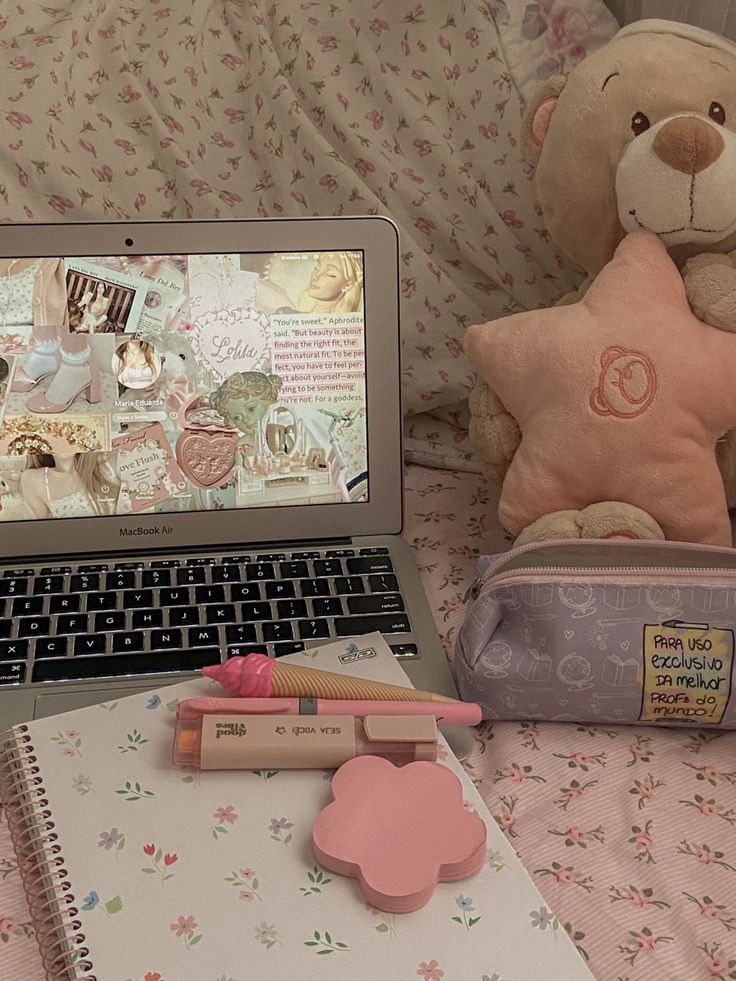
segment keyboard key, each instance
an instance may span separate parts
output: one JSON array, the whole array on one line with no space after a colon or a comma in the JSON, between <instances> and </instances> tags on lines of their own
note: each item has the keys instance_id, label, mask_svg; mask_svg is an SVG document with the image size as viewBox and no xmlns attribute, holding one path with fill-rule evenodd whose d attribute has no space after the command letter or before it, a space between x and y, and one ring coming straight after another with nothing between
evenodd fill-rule
<instances>
[{"instance_id":1,"label":"keyboard key","mask_svg":"<svg viewBox=\"0 0 736 981\"><path fill-rule=\"evenodd\" d=\"M330 577L342 575L343 571L342 562L338 559L320 559L314 561L314 572L317 577Z\"/></svg>"},{"instance_id":2,"label":"keyboard key","mask_svg":"<svg viewBox=\"0 0 736 981\"><path fill-rule=\"evenodd\" d=\"M82 592L97 591L100 589L100 574L77 574L70 577L70 593Z\"/></svg>"},{"instance_id":3,"label":"keyboard key","mask_svg":"<svg viewBox=\"0 0 736 981\"><path fill-rule=\"evenodd\" d=\"M79 574L91 574L105 572L109 569L107 564L93 564L91 565L80 565L77 570Z\"/></svg>"},{"instance_id":4,"label":"keyboard key","mask_svg":"<svg viewBox=\"0 0 736 981\"><path fill-rule=\"evenodd\" d=\"M41 636L50 633L50 617L28 617L19 619L18 624L18 637Z\"/></svg>"},{"instance_id":5,"label":"keyboard key","mask_svg":"<svg viewBox=\"0 0 736 981\"><path fill-rule=\"evenodd\" d=\"M78 595L71 595L63 594L50 597L49 605L49 613L54 614L79 612L81 604L81 597Z\"/></svg>"},{"instance_id":6,"label":"keyboard key","mask_svg":"<svg viewBox=\"0 0 736 981\"><path fill-rule=\"evenodd\" d=\"M398 582L395 575L386 573L387 574L373 574L368 576L368 584L370 592L398 592Z\"/></svg>"},{"instance_id":7,"label":"keyboard key","mask_svg":"<svg viewBox=\"0 0 736 981\"><path fill-rule=\"evenodd\" d=\"M296 619L300 617L307 618L307 606L305 600L289 599L277 601L277 609L279 619Z\"/></svg>"},{"instance_id":8,"label":"keyboard key","mask_svg":"<svg viewBox=\"0 0 736 981\"><path fill-rule=\"evenodd\" d=\"M197 557L188 559L186 563L187 567L197 567L214 565L217 560L213 557L208 556L206 557Z\"/></svg>"},{"instance_id":9,"label":"keyboard key","mask_svg":"<svg viewBox=\"0 0 736 981\"><path fill-rule=\"evenodd\" d=\"M280 575L284 579L291 579L306 578L309 573L308 565L306 561L286 561L280 563L279 568Z\"/></svg>"},{"instance_id":10,"label":"keyboard key","mask_svg":"<svg viewBox=\"0 0 736 981\"><path fill-rule=\"evenodd\" d=\"M159 609L150 609L148 610L137 610L133 612L132 619L132 627L135 629L142 629L159 628L163 626L163 611Z\"/></svg>"},{"instance_id":11,"label":"keyboard key","mask_svg":"<svg viewBox=\"0 0 736 981\"><path fill-rule=\"evenodd\" d=\"M195 603L202 605L210 603L225 603L225 587L219 584L217 585L205 585L195 587Z\"/></svg>"},{"instance_id":12,"label":"keyboard key","mask_svg":"<svg viewBox=\"0 0 736 981\"><path fill-rule=\"evenodd\" d=\"M60 575L40 577L35 580L33 591L34 595L50 594L63 592L64 584L64 576Z\"/></svg>"},{"instance_id":13,"label":"keyboard key","mask_svg":"<svg viewBox=\"0 0 736 981\"><path fill-rule=\"evenodd\" d=\"M87 611L92 612L117 609L118 595L116 592L99 592L93 593L87 595Z\"/></svg>"},{"instance_id":14,"label":"keyboard key","mask_svg":"<svg viewBox=\"0 0 736 981\"><path fill-rule=\"evenodd\" d=\"M355 594L361 594L365 593L365 587L362 577L358 576L352 576L350 577L336 577L334 580L335 592L340 595Z\"/></svg>"},{"instance_id":15,"label":"keyboard key","mask_svg":"<svg viewBox=\"0 0 736 981\"><path fill-rule=\"evenodd\" d=\"M234 602L260 600L262 595L260 585L256 582L249 583L233 584L230 588L230 599Z\"/></svg>"},{"instance_id":16,"label":"keyboard key","mask_svg":"<svg viewBox=\"0 0 736 981\"><path fill-rule=\"evenodd\" d=\"M329 597L320 597L314 598L312 602L313 612L316 617L335 616L343 615L343 607L342 600L338 597Z\"/></svg>"},{"instance_id":17,"label":"keyboard key","mask_svg":"<svg viewBox=\"0 0 736 981\"><path fill-rule=\"evenodd\" d=\"M0 663L0 685L19 684L24 681L26 672L24 663Z\"/></svg>"},{"instance_id":18,"label":"keyboard key","mask_svg":"<svg viewBox=\"0 0 736 981\"><path fill-rule=\"evenodd\" d=\"M194 606L190 607L170 607L168 625L174 627L183 626L198 625L201 621L201 611L199 607Z\"/></svg>"},{"instance_id":19,"label":"keyboard key","mask_svg":"<svg viewBox=\"0 0 736 981\"><path fill-rule=\"evenodd\" d=\"M176 571L176 581L178 585L190 585L203 584L207 581L204 567L188 567L179 569Z\"/></svg>"},{"instance_id":20,"label":"keyboard key","mask_svg":"<svg viewBox=\"0 0 736 981\"><path fill-rule=\"evenodd\" d=\"M15 661L24 660L27 656L29 644L28 640L9 640L5 641L0 641L0 662Z\"/></svg>"},{"instance_id":21,"label":"keyboard key","mask_svg":"<svg viewBox=\"0 0 736 981\"><path fill-rule=\"evenodd\" d=\"M262 627L263 633L263 638L265 642L273 642L293 639L293 632L291 623L287 622L272 622L270 623L264 623Z\"/></svg>"},{"instance_id":22,"label":"keyboard key","mask_svg":"<svg viewBox=\"0 0 736 981\"><path fill-rule=\"evenodd\" d=\"M113 653L134 653L141 652L144 648L145 635L140 631L115 634L112 639L112 649Z\"/></svg>"},{"instance_id":23,"label":"keyboard key","mask_svg":"<svg viewBox=\"0 0 736 981\"><path fill-rule=\"evenodd\" d=\"M247 581L268 580L273 580L275 577L274 567L272 563L263 561L265 562L246 563L245 567L246 577Z\"/></svg>"},{"instance_id":24,"label":"keyboard key","mask_svg":"<svg viewBox=\"0 0 736 981\"><path fill-rule=\"evenodd\" d=\"M154 607L154 595L152 589L144 589L140 590L124 591L122 605L124 610L145 609L149 609Z\"/></svg>"},{"instance_id":25,"label":"keyboard key","mask_svg":"<svg viewBox=\"0 0 736 981\"><path fill-rule=\"evenodd\" d=\"M162 569L175 568L180 566L181 562L178 560L158 560L150 562L151 569Z\"/></svg>"},{"instance_id":26,"label":"keyboard key","mask_svg":"<svg viewBox=\"0 0 736 981\"><path fill-rule=\"evenodd\" d=\"M74 643L74 655L84 655L100 654L105 652L107 637L103 634L88 634L76 637Z\"/></svg>"},{"instance_id":27,"label":"keyboard key","mask_svg":"<svg viewBox=\"0 0 736 981\"><path fill-rule=\"evenodd\" d=\"M251 556L245 555L238 555L236 556L226 556L221 558L221 564L226 565L240 565L251 561Z\"/></svg>"},{"instance_id":28,"label":"keyboard key","mask_svg":"<svg viewBox=\"0 0 736 981\"><path fill-rule=\"evenodd\" d=\"M400 611L405 609L402 597L397 593L378 593L370 595L350 596L347 600L348 609L351 614L385 613Z\"/></svg>"},{"instance_id":29,"label":"keyboard key","mask_svg":"<svg viewBox=\"0 0 736 981\"><path fill-rule=\"evenodd\" d=\"M238 645L248 643L254 643L256 640L256 627L252 624L236 624L226 626L226 641L228 645Z\"/></svg>"},{"instance_id":30,"label":"keyboard key","mask_svg":"<svg viewBox=\"0 0 736 981\"><path fill-rule=\"evenodd\" d=\"M125 676L129 675L177 672L194 672L207 665L221 663L221 656L219 648L199 648L195 650L176 651L175 657L165 651L152 654L122 654L97 657L51 659L35 662L33 672L33 681L37 682Z\"/></svg>"},{"instance_id":31,"label":"keyboard key","mask_svg":"<svg viewBox=\"0 0 736 981\"><path fill-rule=\"evenodd\" d=\"M189 648L196 647L203 647L219 645L219 638L217 628L212 626L199 626L188 629L188 644Z\"/></svg>"},{"instance_id":32,"label":"keyboard key","mask_svg":"<svg viewBox=\"0 0 736 981\"><path fill-rule=\"evenodd\" d=\"M4 570L3 574L3 578L9 578L14 579L20 577L34 576L36 574L36 570L32 568L25 568L27 569Z\"/></svg>"},{"instance_id":33,"label":"keyboard key","mask_svg":"<svg viewBox=\"0 0 736 981\"><path fill-rule=\"evenodd\" d=\"M340 618L335 618L334 625L337 636L341 637L377 631L384 633L405 633L411 630L407 616L400 613L395 615L389 614L381 614Z\"/></svg>"},{"instance_id":34,"label":"keyboard key","mask_svg":"<svg viewBox=\"0 0 736 981\"><path fill-rule=\"evenodd\" d=\"M189 588L185 587L167 589L169 588L160 589L159 600L161 606L187 605L191 605L191 596Z\"/></svg>"},{"instance_id":35,"label":"keyboard key","mask_svg":"<svg viewBox=\"0 0 736 981\"><path fill-rule=\"evenodd\" d=\"M36 641L35 650L35 659L50 657L61 657L66 656L68 645L68 637L51 637L49 638L40 638Z\"/></svg>"},{"instance_id":36,"label":"keyboard key","mask_svg":"<svg viewBox=\"0 0 736 981\"><path fill-rule=\"evenodd\" d=\"M25 595L28 589L28 580L25 578L16 578L0 579L0 597L6 596Z\"/></svg>"},{"instance_id":37,"label":"keyboard key","mask_svg":"<svg viewBox=\"0 0 736 981\"><path fill-rule=\"evenodd\" d=\"M266 583L265 590L267 598L287 598L295 596L295 584L291 581L275 581Z\"/></svg>"},{"instance_id":38,"label":"keyboard key","mask_svg":"<svg viewBox=\"0 0 736 981\"><path fill-rule=\"evenodd\" d=\"M243 603L241 606L241 615L243 619L247 621L272 620L272 612L270 603L266 602L256 602L254 603Z\"/></svg>"},{"instance_id":39,"label":"keyboard key","mask_svg":"<svg viewBox=\"0 0 736 981\"><path fill-rule=\"evenodd\" d=\"M142 583L143 587L155 587L170 586L171 582L171 571L168 569L152 569L148 570L144 570L142 574Z\"/></svg>"},{"instance_id":40,"label":"keyboard key","mask_svg":"<svg viewBox=\"0 0 736 981\"><path fill-rule=\"evenodd\" d=\"M352 574L365 574L370 573L393 572L393 565L390 556L363 557L348 559L346 564L348 572Z\"/></svg>"},{"instance_id":41,"label":"keyboard key","mask_svg":"<svg viewBox=\"0 0 736 981\"><path fill-rule=\"evenodd\" d=\"M156 630L151 633L151 648L155 650L169 650L182 648L182 637L181 630L177 629L165 629L161 630Z\"/></svg>"},{"instance_id":42,"label":"keyboard key","mask_svg":"<svg viewBox=\"0 0 736 981\"><path fill-rule=\"evenodd\" d=\"M227 657L229 658L237 656L246 656L247 654L256 652L269 657L269 653L266 645L262 644L254 644L249 644L228 646L227 653Z\"/></svg>"},{"instance_id":43,"label":"keyboard key","mask_svg":"<svg viewBox=\"0 0 736 981\"><path fill-rule=\"evenodd\" d=\"M121 562L115 564L114 568L116 572L118 571L135 570L143 569L143 562L139 560L135 561Z\"/></svg>"},{"instance_id":44,"label":"keyboard key","mask_svg":"<svg viewBox=\"0 0 736 981\"><path fill-rule=\"evenodd\" d=\"M364 547L359 550L359 553L361 556L366 555L385 555L389 554L389 549L386 547Z\"/></svg>"},{"instance_id":45,"label":"keyboard key","mask_svg":"<svg viewBox=\"0 0 736 981\"><path fill-rule=\"evenodd\" d=\"M2 619L0 622L0 638L5 638L9 637L12 630L13 621L8 619Z\"/></svg>"},{"instance_id":46,"label":"keyboard key","mask_svg":"<svg viewBox=\"0 0 736 981\"><path fill-rule=\"evenodd\" d=\"M88 628L88 617L83 613L78 615L62 615L58 617L57 624L57 635L69 635L86 633Z\"/></svg>"},{"instance_id":47,"label":"keyboard key","mask_svg":"<svg viewBox=\"0 0 736 981\"><path fill-rule=\"evenodd\" d=\"M300 620L298 623L298 632L300 638L305 639L324 638L329 636L329 627L327 621L319 619L313 619L311 620Z\"/></svg>"},{"instance_id":48,"label":"keyboard key","mask_svg":"<svg viewBox=\"0 0 736 981\"><path fill-rule=\"evenodd\" d=\"M320 596L321 595L326 596L330 594L329 580L322 578L317 579L300 579L301 594L306 597Z\"/></svg>"},{"instance_id":49,"label":"keyboard key","mask_svg":"<svg viewBox=\"0 0 736 981\"><path fill-rule=\"evenodd\" d=\"M12 602L11 612L13 616L36 615L42 614L44 601L43 596L34 596L32 597L16 597Z\"/></svg>"},{"instance_id":50,"label":"keyboard key","mask_svg":"<svg viewBox=\"0 0 736 981\"><path fill-rule=\"evenodd\" d=\"M224 604L222 605L211 605L205 606L207 624L228 623L234 623L237 618L234 604Z\"/></svg>"},{"instance_id":51,"label":"keyboard key","mask_svg":"<svg viewBox=\"0 0 736 981\"><path fill-rule=\"evenodd\" d=\"M412 643L408 643L406 644L401 644L389 645L392 651L397 658L417 658L419 653L417 645Z\"/></svg>"},{"instance_id":52,"label":"keyboard key","mask_svg":"<svg viewBox=\"0 0 736 981\"><path fill-rule=\"evenodd\" d=\"M304 560L315 559L320 558L320 553L317 551L304 551L298 552L291 553L290 558L292 560Z\"/></svg>"},{"instance_id":53,"label":"keyboard key","mask_svg":"<svg viewBox=\"0 0 736 981\"><path fill-rule=\"evenodd\" d=\"M344 557L350 557L355 555L355 551L352 549L347 548L343 549L339 549L327 550L325 554L327 558Z\"/></svg>"},{"instance_id":54,"label":"keyboard key","mask_svg":"<svg viewBox=\"0 0 736 981\"><path fill-rule=\"evenodd\" d=\"M102 632L124 630L126 626L126 614L122 611L118 611L112 612L109 611L101 613L96 613L94 626L95 632Z\"/></svg>"},{"instance_id":55,"label":"keyboard key","mask_svg":"<svg viewBox=\"0 0 736 981\"><path fill-rule=\"evenodd\" d=\"M277 562L285 560L286 557L284 553L261 553L253 557L255 562Z\"/></svg>"},{"instance_id":56,"label":"keyboard key","mask_svg":"<svg viewBox=\"0 0 736 981\"><path fill-rule=\"evenodd\" d=\"M291 641L274 644L274 656L279 657L293 653L299 652L305 650L305 643L298 641Z\"/></svg>"},{"instance_id":57,"label":"keyboard key","mask_svg":"<svg viewBox=\"0 0 736 981\"><path fill-rule=\"evenodd\" d=\"M212 579L212 583L239 582L241 578L239 566L233 565L214 566L211 571Z\"/></svg>"},{"instance_id":58,"label":"keyboard key","mask_svg":"<svg viewBox=\"0 0 736 981\"><path fill-rule=\"evenodd\" d=\"M136 572L131 570L129 571L120 571L112 573L108 573L106 577L105 590L133 589L136 584Z\"/></svg>"}]
</instances>

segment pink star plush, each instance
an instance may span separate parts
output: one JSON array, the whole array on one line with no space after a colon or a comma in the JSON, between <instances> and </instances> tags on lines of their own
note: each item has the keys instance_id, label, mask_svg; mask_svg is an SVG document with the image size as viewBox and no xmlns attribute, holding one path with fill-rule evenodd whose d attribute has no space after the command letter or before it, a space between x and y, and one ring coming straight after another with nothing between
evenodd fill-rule
<instances>
[{"instance_id":1,"label":"pink star plush","mask_svg":"<svg viewBox=\"0 0 736 981\"><path fill-rule=\"evenodd\" d=\"M720 435L736 426L736 335L701 323L690 310L680 274L657 237L644 231L627 235L581 301L573 305L522 313L468 329L463 346L470 363L497 393L518 424L523 437L505 478L499 505L500 522L513 536L542 515L604 501L620 501L645 509L659 523L668 539L731 546L731 530L722 479L716 463L715 442Z\"/></svg>"}]
</instances>

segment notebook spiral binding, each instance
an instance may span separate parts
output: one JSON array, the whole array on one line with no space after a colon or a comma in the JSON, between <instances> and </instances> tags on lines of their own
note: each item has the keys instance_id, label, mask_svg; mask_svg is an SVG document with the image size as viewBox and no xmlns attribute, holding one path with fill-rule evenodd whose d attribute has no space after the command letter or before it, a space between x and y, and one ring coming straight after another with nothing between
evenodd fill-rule
<instances>
[{"instance_id":1,"label":"notebook spiral binding","mask_svg":"<svg viewBox=\"0 0 736 981\"><path fill-rule=\"evenodd\" d=\"M79 911L71 887L42 780L27 727L21 725L0 734L0 797L13 843L35 933L48 981L97 981L79 918Z\"/></svg>"}]
</instances>

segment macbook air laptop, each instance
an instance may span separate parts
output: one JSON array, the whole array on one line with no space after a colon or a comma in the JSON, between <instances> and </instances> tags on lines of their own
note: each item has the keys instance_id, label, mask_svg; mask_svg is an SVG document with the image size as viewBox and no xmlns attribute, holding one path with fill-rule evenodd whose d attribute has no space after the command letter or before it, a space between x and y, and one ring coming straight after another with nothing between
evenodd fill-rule
<instances>
[{"instance_id":1,"label":"macbook air laptop","mask_svg":"<svg viewBox=\"0 0 736 981\"><path fill-rule=\"evenodd\" d=\"M339 638L381 630L417 687L454 695L455 689L402 527L402 478L397 229L384 217L0 226L0 728L184 679L206 665L258 650L276 657Z\"/></svg>"}]
</instances>

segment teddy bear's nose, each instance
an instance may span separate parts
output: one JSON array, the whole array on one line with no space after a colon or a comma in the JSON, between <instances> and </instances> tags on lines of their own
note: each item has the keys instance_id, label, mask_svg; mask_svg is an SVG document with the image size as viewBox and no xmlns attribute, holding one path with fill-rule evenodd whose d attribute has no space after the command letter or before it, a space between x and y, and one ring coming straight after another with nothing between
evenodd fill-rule
<instances>
[{"instance_id":1,"label":"teddy bear's nose","mask_svg":"<svg viewBox=\"0 0 736 981\"><path fill-rule=\"evenodd\" d=\"M695 116L679 116L667 122L656 134L653 145L654 151L661 160L674 169L692 175L700 173L718 159L724 148L724 139L715 127Z\"/></svg>"}]
</instances>

